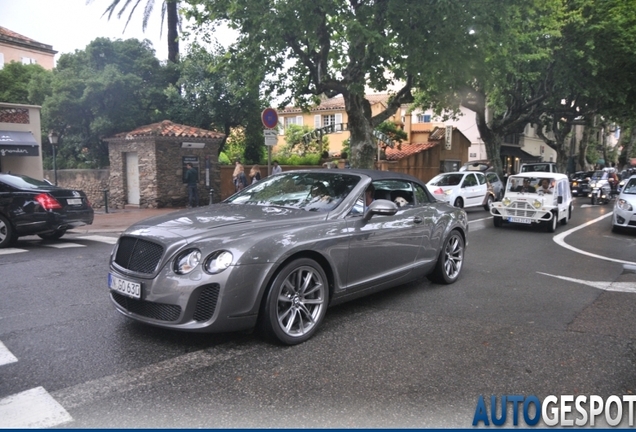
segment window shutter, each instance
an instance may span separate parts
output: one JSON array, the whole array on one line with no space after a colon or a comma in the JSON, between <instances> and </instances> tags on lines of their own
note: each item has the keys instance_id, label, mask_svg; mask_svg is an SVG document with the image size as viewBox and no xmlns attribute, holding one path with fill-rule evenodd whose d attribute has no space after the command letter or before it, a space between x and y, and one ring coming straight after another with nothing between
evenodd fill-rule
<instances>
[{"instance_id":1,"label":"window shutter","mask_svg":"<svg viewBox=\"0 0 636 432\"><path fill-rule=\"evenodd\" d=\"M314 118L314 128L318 129L319 128L321 127L321 116L319 115L315 115Z\"/></svg>"},{"instance_id":2,"label":"window shutter","mask_svg":"<svg viewBox=\"0 0 636 432\"><path fill-rule=\"evenodd\" d=\"M342 132L342 113L336 113L335 116L335 122L336 126L335 127L338 133Z\"/></svg>"},{"instance_id":3,"label":"window shutter","mask_svg":"<svg viewBox=\"0 0 636 432\"><path fill-rule=\"evenodd\" d=\"M297 116L296 119L296 124L300 126L303 126L303 117L301 116Z\"/></svg>"},{"instance_id":4,"label":"window shutter","mask_svg":"<svg viewBox=\"0 0 636 432\"><path fill-rule=\"evenodd\" d=\"M278 134L280 135L284 135L285 130L284 123L284 119L283 117L279 117L278 128Z\"/></svg>"}]
</instances>

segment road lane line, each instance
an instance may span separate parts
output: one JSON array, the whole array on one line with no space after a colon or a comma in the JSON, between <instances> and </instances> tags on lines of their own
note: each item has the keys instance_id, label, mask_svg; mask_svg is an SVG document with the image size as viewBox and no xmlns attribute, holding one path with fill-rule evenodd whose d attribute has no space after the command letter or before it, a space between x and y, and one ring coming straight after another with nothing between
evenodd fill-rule
<instances>
[{"instance_id":1,"label":"road lane line","mask_svg":"<svg viewBox=\"0 0 636 432\"><path fill-rule=\"evenodd\" d=\"M0 366L6 364L14 363L18 361L18 360L2 342L0 340Z\"/></svg>"},{"instance_id":2,"label":"road lane line","mask_svg":"<svg viewBox=\"0 0 636 432\"><path fill-rule=\"evenodd\" d=\"M0 255L6 255L24 252L26 252L28 251L24 249L12 248L7 248L5 249L0 249Z\"/></svg>"},{"instance_id":3,"label":"road lane line","mask_svg":"<svg viewBox=\"0 0 636 432\"><path fill-rule=\"evenodd\" d=\"M64 243L43 244L41 245L45 247L60 249L69 248L82 248L87 246L85 245L84 245L76 243L66 242L62 242Z\"/></svg>"},{"instance_id":4,"label":"road lane line","mask_svg":"<svg viewBox=\"0 0 636 432\"><path fill-rule=\"evenodd\" d=\"M612 216L613 212L607 214L587 222L574 228L568 230L553 237L554 242L565 248L577 253L604 260L623 264L636 265L636 262L626 261L595 254L576 248L565 243L565 238L569 235L575 232L595 223L608 217Z\"/></svg>"},{"instance_id":5,"label":"road lane line","mask_svg":"<svg viewBox=\"0 0 636 432\"><path fill-rule=\"evenodd\" d=\"M89 235L91 236L86 236L76 237L79 239L95 241L114 245L115 244L116 244L118 239L114 237L103 236L97 235Z\"/></svg>"},{"instance_id":6,"label":"road lane line","mask_svg":"<svg viewBox=\"0 0 636 432\"><path fill-rule=\"evenodd\" d=\"M48 428L57 426L74 420L67 411L42 387L38 387L0 399L0 428Z\"/></svg>"},{"instance_id":7,"label":"road lane line","mask_svg":"<svg viewBox=\"0 0 636 432\"><path fill-rule=\"evenodd\" d=\"M608 291L636 293L636 283L632 282L614 282L592 281L577 279L563 276L555 275L550 274L541 272L537 272L537 273L556 278L593 287L603 290Z\"/></svg>"},{"instance_id":8,"label":"road lane line","mask_svg":"<svg viewBox=\"0 0 636 432\"><path fill-rule=\"evenodd\" d=\"M202 350L183 355L151 365L90 381L53 392L52 396L67 409L71 409L143 387L222 362L229 360L256 350L256 347L243 347L234 345L220 352L216 349Z\"/></svg>"}]
</instances>

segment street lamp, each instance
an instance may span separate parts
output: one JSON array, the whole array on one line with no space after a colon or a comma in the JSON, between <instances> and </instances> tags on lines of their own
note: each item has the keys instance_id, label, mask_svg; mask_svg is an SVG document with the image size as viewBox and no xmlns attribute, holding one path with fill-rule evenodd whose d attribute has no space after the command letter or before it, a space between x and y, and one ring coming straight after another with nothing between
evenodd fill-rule
<instances>
[{"instance_id":1,"label":"street lamp","mask_svg":"<svg viewBox=\"0 0 636 432\"><path fill-rule=\"evenodd\" d=\"M56 187L58 184L57 176L56 157L56 147L58 143L58 135L55 131L51 130L48 136L50 142L52 146L53 158L54 178Z\"/></svg>"}]
</instances>

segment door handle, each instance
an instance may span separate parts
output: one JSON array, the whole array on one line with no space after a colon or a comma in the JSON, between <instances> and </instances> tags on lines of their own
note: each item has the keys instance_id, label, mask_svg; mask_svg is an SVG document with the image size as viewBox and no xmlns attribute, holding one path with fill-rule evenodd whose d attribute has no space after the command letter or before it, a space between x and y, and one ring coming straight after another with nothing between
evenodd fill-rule
<instances>
[{"instance_id":1,"label":"door handle","mask_svg":"<svg viewBox=\"0 0 636 432\"><path fill-rule=\"evenodd\" d=\"M422 223L423 219L421 217L417 216L415 218L414 216L413 222L417 224Z\"/></svg>"}]
</instances>

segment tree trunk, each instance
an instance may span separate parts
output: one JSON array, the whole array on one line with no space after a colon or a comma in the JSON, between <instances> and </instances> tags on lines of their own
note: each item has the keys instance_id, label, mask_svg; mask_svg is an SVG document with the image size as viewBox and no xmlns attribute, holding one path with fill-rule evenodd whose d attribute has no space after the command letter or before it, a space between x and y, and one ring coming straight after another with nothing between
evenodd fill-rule
<instances>
[{"instance_id":1,"label":"tree trunk","mask_svg":"<svg viewBox=\"0 0 636 432\"><path fill-rule=\"evenodd\" d=\"M351 151L350 160L352 168L375 169L375 159L377 152L377 146L375 137L373 135L373 129L371 123L371 109L369 101L364 98L364 95L348 93L343 93L348 120L350 136L350 145Z\"/></svg>"},{"instance_id":2,"label":"tree trunk","mask_svg":"<svg viewBox=\"0 0 636 432\"><path fill-rule=\"evenodd\" d=\"M167 23L168 31L168 58L170 62L177 63L179 58L179 51L178 28L179 24L178 15L178 6L179 0L166 0Z\"/></svg>"}]
</instances>

